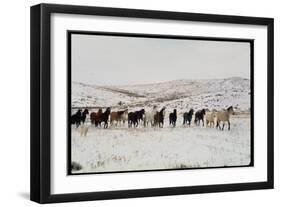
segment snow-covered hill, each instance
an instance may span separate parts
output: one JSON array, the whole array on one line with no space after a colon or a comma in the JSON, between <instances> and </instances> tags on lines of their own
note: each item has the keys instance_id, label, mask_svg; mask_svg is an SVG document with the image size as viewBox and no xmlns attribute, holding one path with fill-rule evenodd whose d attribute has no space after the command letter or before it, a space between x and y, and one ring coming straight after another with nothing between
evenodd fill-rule
<instances>
[{"instance_id":1,"label":"snow-covered hill","mask_svg":"<svg viewBox=\"0 0 281 207\"><path fill-rule=\"evenodd\" d=\"M232 78L203 80L189 80L185 79L181 80L176 80L165 82L149 84L130 85L108 86L97 86L74 82L72 84L72 107L100 107L127 108L131 109L152 107L154 104L160 107L165 106L169 109L177 108L179 112L192 108L196 110L199 109L204 108L220 110L232 105L236 111L249 111L250 107L250 81L251 80L237 77Z\"/></svg>"}]
</instances>

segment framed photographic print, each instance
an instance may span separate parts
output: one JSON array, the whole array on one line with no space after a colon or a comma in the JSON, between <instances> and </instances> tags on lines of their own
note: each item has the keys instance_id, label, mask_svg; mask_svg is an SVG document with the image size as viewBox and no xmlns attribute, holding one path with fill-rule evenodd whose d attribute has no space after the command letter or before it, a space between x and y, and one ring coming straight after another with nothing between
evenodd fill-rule
<instances>
[{"instance_id":1,"label":"framed photographic print","mask_svg":"<svg viewBox=\"0 0 281 207\"><path fill-rule=\"evenodd\" d=\"M217 15L145 10L44 4L31 7L31 200L41 203L61 202L157 196L274 188L273 187L273 19L269 18Z\"/></svg>"}]
</instances>

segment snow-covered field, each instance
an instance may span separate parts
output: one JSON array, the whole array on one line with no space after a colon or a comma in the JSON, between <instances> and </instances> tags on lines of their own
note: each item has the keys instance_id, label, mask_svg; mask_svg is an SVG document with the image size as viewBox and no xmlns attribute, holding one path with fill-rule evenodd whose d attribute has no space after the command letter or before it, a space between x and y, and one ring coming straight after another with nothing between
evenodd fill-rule
<instances>
[{"instance_id":1,"label":"snow-covered field","mask_svg":"<svg viewBox=\"0 0 281 207\"><path fill-rule=\"evenodd\" d=\"M81 165L83 169L72 173L80 173L145 170L212 167L235 166L247 165L251 162L250 109L250 80L241 78L230 78L228 79L206 80L178 80L161 83L127 86L96 86L73 82L72 87L72 101L73 113L79 108L88 108L96 112L99 107L111 107L112 111L128 108L129 112L141 109L150 110L155 104L160 109L163 105L167 109L164 128L156 128L139 126L138 128L128 128L126 124L122 126L111 126L107 129L99 128L90 125L88 117L86 124L90 129L86 137L81 137L78 130L72 125L71 142L71 149L72 161ZM182 126L182 114L192 108L196 111L203 108L211 110L222 110L230 106L234 107L235 115L231 116L231 129L229 132L226 125L224 132L214 128L193 125L193 120L191 127ZM168 126L168 115L175 107L178 112L177 126L173 128Z\"/></svg>"},{"instance_id":2,"label":"snow-covered field","mask_svg":"<svg viewBox=\"0 0 281 207\"><path fill-rule=\"evenodd\" d=\"M181 124L175 128L170 127L166 124L163 129L155 128L132 128L128 129L126 126L112 127L109 129L101 129L90 126L87 137L80 137L78 130L73 127L72 132L72 160L82 165L83 168L79 171L73 171L73 173L121 171L147 170L158 169L189 168L248 165L250 161L250 119L248 115L243 117L233 117L231 121L231 130L220 131L213 128L199 126L183 127Z\"/></svg>"}]
</instances>

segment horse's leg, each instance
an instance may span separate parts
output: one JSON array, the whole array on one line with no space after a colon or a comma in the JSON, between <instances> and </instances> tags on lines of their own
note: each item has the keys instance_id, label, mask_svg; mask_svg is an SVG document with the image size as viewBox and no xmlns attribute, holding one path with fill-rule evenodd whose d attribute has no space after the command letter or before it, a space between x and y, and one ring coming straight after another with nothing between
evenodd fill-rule
<instances>
[{"instance_id":1,"label":"horse's leg","mask_svg":"<svg viewBox=\"0 0 281 207\"><path fill-rule=\"evenodd\" d=\"M221 129L220 124L219 120L218 122L217 120L217 126L215 127Z\"/></svg>"},{"instance_id":2,"label":"horse's leg","mask_svg":"<svg viewBox=\"0 0 281 207\"><path fill-rule=\"evenodd\" d=\"M230 121L228 119L228 130L230 130Z\"/></svg>"},{"instance_id":3,"label":"horse's leg","mask_svg":"<svg viewBox=\"0 0 281 207\"><path fill-rule=\"evenodd\" d=\"M223 125L222 130L224 130L225 122L223 120Z\"/></svg>"}]
</instances>

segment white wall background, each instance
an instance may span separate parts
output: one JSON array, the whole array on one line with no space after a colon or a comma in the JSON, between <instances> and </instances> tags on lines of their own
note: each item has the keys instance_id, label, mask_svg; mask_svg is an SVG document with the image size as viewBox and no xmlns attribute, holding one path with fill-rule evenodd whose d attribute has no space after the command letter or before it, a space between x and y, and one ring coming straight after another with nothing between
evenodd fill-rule
<instances>
[{"instance_id":1,"label":"white wall background","mask_svg":"<svg viewBox=\"0 0 281 207\"><path fill-rule=\"evenodd\" d=\"M21 0L1 1L0 21L1 19L0 46L1 57L0 62L0 93L1 95L0 106L1 111L0 116L1 141L0 148L0 206L34 206L38 205L29 200L29 119L29 96L29 74L29 6L42 2L48 3L77 4L99 6L122 7L141 9L167 10L191 12L225 14L234 15L257 16L271 17L275 18L275 130L275 190L270 190L205 194L164 197L129 199L106 201L74 203L55 204L54 206L119 206L192 206L225 206L229 207L257 205L262 206L281 202L280 175L281 166L280 161L281 151L279 147L281 143L279 139L281 131L280 107L281 99L280 95L281 83L280 61L277 57L281 56L281 47L280 43L281 31L281 24L280 1L276 0L253 1L247 0L214 0L210 1L206 0L164 0L159 1L153 0L71 0L67 1L59 0L40 1L36 0L25 1Z\"/></svg>"}]
</instances>

